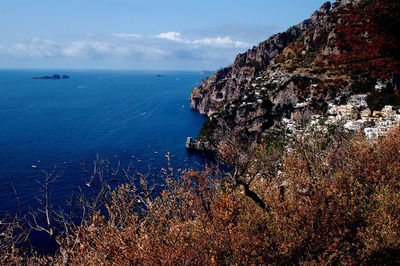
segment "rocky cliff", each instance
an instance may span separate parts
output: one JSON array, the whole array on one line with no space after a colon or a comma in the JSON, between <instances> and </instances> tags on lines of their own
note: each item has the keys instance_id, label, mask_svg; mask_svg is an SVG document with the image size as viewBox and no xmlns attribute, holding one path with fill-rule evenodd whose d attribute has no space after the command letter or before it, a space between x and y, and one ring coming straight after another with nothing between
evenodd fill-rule
<instances>
[{"instance_id":1,"label":"rocky cliff","mask_svg":"<svg viewBox=\"0 0 400 266\"><path fill-rule=\"evenodd\" d=\"M331 6L330 2L326 2L321 8L312 15L310 19L305 20L299 24L290 28L283 33L279 33L272 36L267 40L263 42L244 53L237 56L233 64L216 72L210 77L202 81L201 85L197 87L193 90L190 98L191 102L191 108L199 111L200 113L210 115L222 108L240 94L248 87L250 83L261 71L266 69L270 64L271 60L281 53L284 48L294 41L305 31L314 25L322 17L330 11Z\"/></svg>"},{"instance_id":2,"label":"rocky cliff","mask_svg":"<svg viewBox=\"0 0 400 266\"><path fill-rule=\"evenodd\" d=\"M333 3L327 2L308 19L282 33L276 34L244 53L237 56L233 64L216 72L210 77L202 81L201 85L193 89L190 99L192 108L209 116L199 135L199 139L218 144L225 138L221 131L228 131L235 135L241 134L252 141L262 139L271 127L285 117L303 119L305 113L322 113L326 110L327 102L352 93L368 93L375 88L375 84L379 82L395 88L394 93L399 93L397 87L399 82L400 58L399 48L400 4L397 0L343 0Z\"/></svg>"}]
</instances>

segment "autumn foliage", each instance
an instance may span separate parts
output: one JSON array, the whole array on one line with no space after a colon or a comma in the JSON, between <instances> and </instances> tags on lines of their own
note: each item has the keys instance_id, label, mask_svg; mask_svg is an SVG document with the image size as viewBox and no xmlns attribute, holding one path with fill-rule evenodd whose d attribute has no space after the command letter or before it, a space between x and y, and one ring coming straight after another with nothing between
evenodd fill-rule
<instances>
[{"instance_id":1,"label":"autumn foliage","mask_svg":"<svg viewBox=\"0 0 400 266\"><path fill-rule=\"evenodd\" d=\"M111 191L106 213L93 215L80 226L72 227L70 233L61 246L63 254L47 257L19 258L14 252L2 263L16 261L29 263L40 259L40 263L101 264L123 265L128 264L268 264L332 264L387 263L399 261L400 243L400 128L396 128L388 136L375 141L366 140L361 134L351 136L341 131L320 132L311 130L294 139L288 139L283 143L270 143L252 147L251 153L243 154L227 144L220 150L230 155L237 153L240 157L235 166L236 173L223 174L213 169L207 169L202 172L186 170L180 178L167 178L165 190L157 197L146 204L141 210L135 196L136 188L131 185L123 185ZM245 192L243 183L265 204L265 209Z\"/></svg>"},{"instance_id":2,"label":"autumn foliage","mask_svg":"<svg viewBox=\"0 0 400 266\"><path fill-rule=\"evenodd\" d=\"M278 56L275 60L278 66L290 72L297 69L311 69L311 72L323 73L335 76L345 75L354 78L385 79L399 75L400 63L400 49L399 45L400 37L399 27L400 23L400 3L395 0L365 0L354 6L345 6L327 15L326 20L323 24L313 27L306 32L296 41L290 44L284 53ZM332 50L337 52L326 52Z\"/></svg>"},{"instance_id":3,"label":"autumn foliage","mask_svg":"<svg viewBox=\"0 0 400 266\"><path fill-rule=\"evenodd\" d=\"M334 43L343 52L338 55L331 56L327 59L336 66L353 74L361 74L368 73L369 75L379 79L386 79L388 74L399 74L400 61L399 32L398 27L400 23L399 17L400 13L400 6L397 1L375 0L368 3L362 4L358 7L352 9L350 13L343 12L336 15L333 20L341 19L343 22L336 25L334 31L337 37Z\"/></svg>"}]
</instances>

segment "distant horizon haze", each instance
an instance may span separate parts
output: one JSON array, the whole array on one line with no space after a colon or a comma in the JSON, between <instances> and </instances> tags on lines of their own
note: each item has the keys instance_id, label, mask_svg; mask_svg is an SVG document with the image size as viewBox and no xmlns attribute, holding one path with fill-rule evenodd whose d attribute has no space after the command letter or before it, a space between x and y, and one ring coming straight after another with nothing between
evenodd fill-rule
<instances>
[{"instance_id":1,"label":"distant horizon haze","mask_svg":"<svg viewBox=\"0 0 400 266\"><path fill-rule=\"evenodd\" d=\"M3 2L0 8L0 69L46 69L151 70L155 69L180 71L189 70L216 70L232 63L236 55L245 51L274 34L280 32L310 16L324 1L318 0L296 1L285 0L281 1L242 0L234 1L221 0L216 2L208 0L197 2L179 0L169 1L106 0L92 1L84 1L72 0L67 2L15 0Z\"/></svg>"}]
</instances>

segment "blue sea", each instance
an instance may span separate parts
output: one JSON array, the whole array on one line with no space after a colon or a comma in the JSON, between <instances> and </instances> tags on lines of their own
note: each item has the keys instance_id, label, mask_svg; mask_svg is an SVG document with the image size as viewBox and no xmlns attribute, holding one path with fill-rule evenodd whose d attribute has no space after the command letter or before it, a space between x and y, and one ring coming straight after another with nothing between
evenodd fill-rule
<instances>
[{"instance_id":1,"label":"blue sea","mask_svg":"<svg viewBox=\"0 0 400 266\"><path fill-rule=\"evenodd\" d=\"M131 71L20 70L0 70L0 216L6 212L15 213L18 209L18 203L11 189L13 185L20 198L23 212L39 207L36 197L40 197L38 182L44 181L44 171L50 172L55 167L55 172L61 175L51 187L53 205L62 207L67 198L80 187L84 187L87 176L80 165L80 161L91 163L96 154L111 161L111 166L127 167L130 162L141 172L150 172L156 177L162 167L167 168L167 152L171 153L171 164L176 169L181 168L200 167L206 163L208 159L200 154L188 152L185 148L186 137L197 135L206 117L190 109L189 95L194 87L198 85L204 76L197 72ZM71 79L51 80L38 80L33 77L53 74L68 75Z\"/></svg>"}]
</instances>

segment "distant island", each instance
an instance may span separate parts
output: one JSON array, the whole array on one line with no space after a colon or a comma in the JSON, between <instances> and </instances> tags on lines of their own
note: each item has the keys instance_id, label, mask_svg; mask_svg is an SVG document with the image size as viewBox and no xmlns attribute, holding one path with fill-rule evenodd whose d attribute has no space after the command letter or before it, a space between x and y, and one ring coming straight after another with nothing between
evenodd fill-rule
<instances>
[{"instance_id":1,"label":"distant island","mask_svg":"<svg viewBox=\"0 0 400 266\"><path fill-rule=\"evenodd\" d=\"M68 79L71 78L67 75L62 75L62 76L58 74L54 74L51 76L41 76L33 77L33 79L43 79L47 80L51 79L52 80L64 79Z\"/></svg>"}]
</instances>

